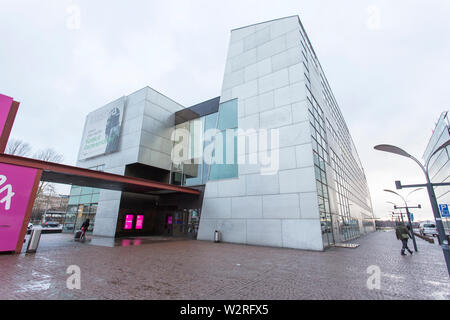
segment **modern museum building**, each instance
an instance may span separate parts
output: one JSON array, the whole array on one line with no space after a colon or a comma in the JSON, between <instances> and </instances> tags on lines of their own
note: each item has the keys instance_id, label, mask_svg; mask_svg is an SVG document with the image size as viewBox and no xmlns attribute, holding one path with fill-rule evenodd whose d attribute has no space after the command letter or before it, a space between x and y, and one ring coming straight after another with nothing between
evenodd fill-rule
<instances>
[{"instance_id":1,"label":"modern museum building","mask_svg":"<svg viewBox=\"0 0 450 320\"><path fill-rule=\"evenodd\" d=\"M64 226L67 231L78 229L86 218L91 219L91 230L94 235L111 237L162 236L184 237L201 240L213 240L215 231L220 231L222 242L316 250L356 238L375 229L371 201L364 171L348 129L329 84L298 16L292 16L232 30L220 96L189 107L183 106L148 86L111 102L87 115L76 166L197 189L201 195L162 191L142 194L72 186Z\"/></svg>"}]
</instances>

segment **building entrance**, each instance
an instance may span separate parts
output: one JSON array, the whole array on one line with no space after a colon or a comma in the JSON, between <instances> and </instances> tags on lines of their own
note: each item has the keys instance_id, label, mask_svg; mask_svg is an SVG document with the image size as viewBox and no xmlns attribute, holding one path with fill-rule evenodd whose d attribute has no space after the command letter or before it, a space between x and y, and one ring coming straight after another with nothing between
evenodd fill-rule
<instances>
[{"instance_id":1,"label":"building entrance","mask_svg":"<svg viewBox=\"0 0 450 320\"><path fill-rule=\"evenodd\" d=\"M193 239L197 238L198 229L200 220L200 209L185 209L183 210L179 210L166 213L166 234L176 237L183 237Z\"/></svg>"}]
</instances>

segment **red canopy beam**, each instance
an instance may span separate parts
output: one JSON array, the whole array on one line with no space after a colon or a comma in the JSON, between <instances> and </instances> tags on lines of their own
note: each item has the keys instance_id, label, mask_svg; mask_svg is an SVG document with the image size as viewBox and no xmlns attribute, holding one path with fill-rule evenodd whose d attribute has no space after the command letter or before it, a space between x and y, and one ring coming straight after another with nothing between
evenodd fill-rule
<instances>
[{"instance_id":1,"label":"red canopy beam","mask_svg":"<svg viewBox=\"0 0 450 320\"><path fill-rule=\"evenodd\" d=\"M168 184L160 182L138 178L124 176L87 169L61 164L11 155L4 154L0 154L0 163L5 163L20 166L34 168L43 171L42 180L47 181L45 177L47 172L58 179L52 179L51 182L60 183L69 183L64 181L67 176L91 179L95 179L105 184L101 188L105 189L118 190L141 193L149 193L155 190L163 190L191 194L196 195L200 195L200 191L196 189Z\"/></svg>"}]
</instances>

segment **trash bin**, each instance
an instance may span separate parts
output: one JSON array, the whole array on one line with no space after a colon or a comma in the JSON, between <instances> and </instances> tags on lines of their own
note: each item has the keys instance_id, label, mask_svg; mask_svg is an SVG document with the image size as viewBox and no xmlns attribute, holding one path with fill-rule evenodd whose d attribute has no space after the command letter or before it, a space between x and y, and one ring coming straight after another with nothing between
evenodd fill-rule
<instances>
[{"instance_id":1,"label":"trash bin","mask_svg":"<svg viewBox=\"0 0 450 320\"><path fill-rule=\"evenodd\" d=\"M42 229L38 228L33 228L31 232L31 235L29 240L28 243L26 252L29 253L35 253L37 250L39 243L41 235Z\"/></svg>"},{"instance_id":2,"label":"trash bin","mask_svg":"<svg viewBox=\"0 0 450 320\"><path fill-rule=\"evenodd\" d=\"M221 235L220 231L216 230L215 229L214 236L214 242L217 243L221 241Z\"/></svg>"}]
</instances>

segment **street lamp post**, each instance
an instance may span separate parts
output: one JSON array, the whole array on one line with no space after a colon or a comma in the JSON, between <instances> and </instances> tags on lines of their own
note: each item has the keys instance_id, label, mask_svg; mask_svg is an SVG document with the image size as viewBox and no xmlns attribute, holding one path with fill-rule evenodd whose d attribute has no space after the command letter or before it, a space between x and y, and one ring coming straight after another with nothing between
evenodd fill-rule
<instances>
[{"instance_id":1,"label":"street lamp post","mask_svg":"<svg viewBox=\"0 0 450 320\"><path fill-rule=\"evenodd\" d=\"M418 250L415 236L412 224L411 218L411 214L409 210L410 207L408 206L407 201L408 197L413 193L417 191L422 190L422 188L419 188L409 193L406 199L398 193L391 190L386 189L383 191L388 192L395 194L401 198L404 201L405 205L404 209L406 209L406 212L410 229L414 247L415 251L418 252ZM397 209L403 209L402 207L398 207L398 206L394 204L394 208ZM420 205L415 208L421 208L421 206ZM403 213L402 215L402 223L403 221Z\"/></svg>"},{"instance_id":2,"label":"street lamp post","mask_svg":"<svg viewBox=\"0 0 450 320\"><path fill-rule=\"evenodd\" d=\"M426 178L426 184L402 186L400 181L396 181L396 187L397 189L417 187L426 187L429 195L430 201L435 219L436 225L438 230L438 234L443 252L447 267L448 273L450 277L450 250L448 241L446 235L439 209L436 196L434 190L434 186L450 185L450 183L439 183L433 184L430 179L428 170L430 161L437 153L445 148L450 145L450 139L433 152L428 159L425 166L418 160L404 150L398 147L390 145L378 145L373 148L377 150L388 152L403 156L411 159L417 163L420 167L424 173Z\"/></svg>"},{"instance_id":3,"label":"street lamp post","mask_svg":"<svg viewBox=\"0 0 450 320\"><path fill-rule=\"evenodd\" d=\"M404 223L403 214L401 210L402 209L398 210L401 212L397 213L400 215L401 221L403 223ZM388 201L385 201L388 203L393 205L395 210L397 210L398 209L396 204L392 202ZM393 213L394 215L394 212Z\"/></svg>"}]
</instances>

